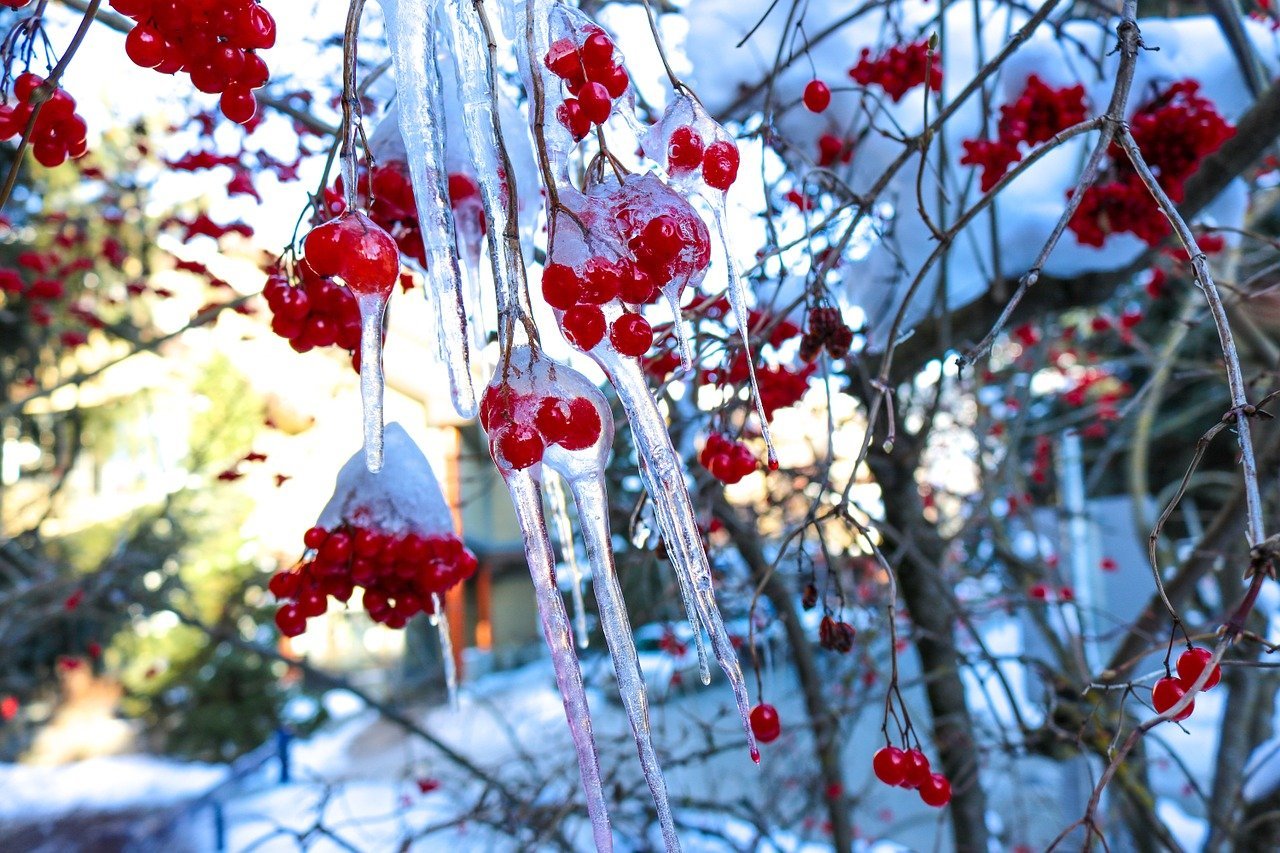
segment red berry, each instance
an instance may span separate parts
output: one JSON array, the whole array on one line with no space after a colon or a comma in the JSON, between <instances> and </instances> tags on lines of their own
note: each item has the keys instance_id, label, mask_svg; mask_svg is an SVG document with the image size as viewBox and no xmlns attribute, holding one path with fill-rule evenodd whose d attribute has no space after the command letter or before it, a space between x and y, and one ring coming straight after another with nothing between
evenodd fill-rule
<instances>
[{"instance_id":1,"label":"red berry","mask_svg":"<svg viewBox=\"0 0 1280 853\"><path fill-rule=\"evenodd\" d=\"M623 259L616 264L620 277L620 294L622 301L633 305L648 304L655 301L660 291L652 276L628 259Z\"/></svg>"},{"instance_id":2,"label":"red berry","mask_svg":"<svg viewBox=\"0 0 1280 853\"><path fill-rule=\"evenodd\" d=\"M306 626L306 618L300 611L297 605L289 603L282 606L275 614L275 622L282 634L288 637L294 637L303 633Z\"/></svg>"},{"instance_id":3,"label":"red berry","mask_svg":"<svg viewBox=\"0 0 1280 853\"><path fill-rule=\"evenodd\" d=\"M949 781L943 774L933 773L919 788L919 793L922 801L927 805L937 808L947 805L951 798L951 786Z\"/></svg>"},{"instance_id":4,"label":"red berry","mask_svg":"<svg viewBox=\"0 0 1280 853\"><path fill-rule=\"evenodd\" d=\"M578 305L566 311L561 320L561 328L569 342L583 351L590 351L603 339L606 329L606 322L601 309L593 305Z\"/></svg>"},{"instance_id":5,"label":"red berry","mask_svg":"<svg viewBox=\"0 0 1280 853\"><path fill-rule=\"evenodd\" d=\"M822 80L814 79L807 84L803 94L803 101L807 109L814 113L823 113L828 107L831 100L831 93L829 88Z\"/></svg>"},{"instance_id":6,"label":"red berry","mask_svg":"<svg viewBox=\"0 0 1280 853\"><path fill-rule=\"evenodd\" d=\"M227 87L220 97L220 109L229 120L239 124L246 124L253 119L257 111L257 102L253 91L247 86L238 84Z\"/></svg>"},{"instance_id":7,"label":"red berry","mask_svg":"<svg viewBox=\"0 0 1280 853\"><path fill-rule=\"evenodd\" d=\"M583 139L590 131L592 122L586 115L579 102L573 98L566 98L556 109L556 118L569 132L575 142Z\"/></svg>"},{"instance_id":8,"label":"red berry","mask_svg":"<svg viewBox=\"0 0 1280 853\"><path fill-rule=\"evenodd\" d=\"M600 416L591 400L584 397L578 397L569 402L552 396L542 400L535 418L535 427L549 443L558 444L568 450L581 450L593 445L600 436L602 425Z\"/></svg>"},{"instance_id":9,"label":"red berry","mask_svg":"<svg viewBox=\"0 0 1280 853\"><path fill-rule=\"evenodd\" d=\"M904 756L904 779L902 786L906 788L917 789L928 782L930 775L930 764L928 759L919 749L909 749Z\"/></svg>"},{"instance_id":10,"label":"red berry","mask_svg":"<svg viewBox=\"0 0 1280 853\"><path fill-rule=\"evenodd\" d=\"M762 743L770 743L777 739L781 732L780 718L775 707L769 704L762 703L753 708L750 714L750 725L755 738Z\"/></svg>"},{"instance_id":11,"label":"red berry","mask_svg":"<svg viewBox=\"0 0 1280 853\"><path fill-rule=\"evenodd\" d=\"M1179 657L1176 663L1176 669L1180 680L1185 687L1189 688L1201 674L1212 657L1212 651L1199 647L1186 650ZM1221 667L1216 666L1200 691L1206 691L1217 685L1221 679Z\"/></svg>"},{"instance_id":12,"label":"red berry","mask_svg":"<svg viewBox=\"0 0 1280 853\"><path fill-rule=\"evenodd\" d=\"M544 59L544 63L551 72L562 79L570 79L580 75L582 71L582 61L578 51L572 40L568 37L559 39L551 45Z\"/></svg>"},{"instance_id":13,"label":"red berry","mask_svg":"<svg viewBox=\"0 0 1280 853\"><path fill-rule=\"evenodd\" d=\"M691 126L679 126L669 136L667 158L669 171L673 173L692 171L697 169L702 164L704 153L704 144L701 136Z\"/></svg>"},{"instance_id":14,"label":"red berry","mask_svg":"<svg viewBox=\"0 0 1280 853\"><path fill-rule=\"evenodd\" d=\"M306 531L303 538L305 546L309 549L317 549L322 546L327 539L329 535L328 531L321 527L315 526Z\"/></svg>"},{"instance_id":15,"label":"red berry","mask_svg":"<svg viewBox=\"0 0 1280 853\"><path fill-rule=\"evenodd\" d=\"M1165 677L1157 681L1153 688L1152 701L1157 713L1162 714L1171 708L1186 694L1186 690L1179 678ZM1192 701L1177 715L1171 719L1175 721L1180 721L1189 717L1194 709L1194 701Z\"/></svg>"},{"instance_id":16,"label":"red berry","mask_svg":"<svg viewBox=\"0 0 1280 853\"><path fill-rule=\"evenodd\" d=\"M139 24L130 31L125 40L125 50L131 61L142 68L155 68L161 64L165 58L166 52L166 42L158 30L148 24Z\"/></svg>"},{"instance_id":17,"label":"red berry","mask_svg":"<svg viewBox=\"0 0 1280 853\"><path fill-rule=\"evenodd\" d=\"M304 254L309 265L319 276L339 276L354 293L379 294L388 295L399 277L400 259L398 246L390 235L363 213L348 211L337 218L314 228L304 239Z\"/></svg>"},{"instance_id":18,"label":"red berry","mask_svg":"<svg viewBox=\"0 0 1280 853\"><path fill-rule=\"evenodd\" d=\"M492 444L492 454L496 461L504 462L512 468L518 470L528 468L541 461L544 450L543 440L536 430L529 426L521 424L511 424L498 432Z\"/></svg>"},{"instance_id":19,"label":"red berry","mask_svg":"<svg viewBox=\"0 0 1280 853\"><path fill-rule=\"evenodd\" d=\"M732 142L722 141L714 143L707 148L703 156L703 179L708 186L726 192L736 179L740 160L738 149Z\"/></svg>"},{"instance_id":20,"label":"red berry","mask_svg":"<svg viewBox=\"0 0 1280 853\"><path fill-rule=\"evenodd\" d=\"M611 98L615 99L621 97L626 91L630 82L628 72L620 65L615 65L609 69L596 80L604 86Z\"/></svg>"},{"instance_id":21,"label":"red berry","mask_svg":"<svg viewBox=\"0 0 1280 853\"><path fill-rule=\"evenodd\" d=\"M649 323L641 314L627 313L619 317L614 321L610 330L610 340L618 354L637 358L643 356L651 348L653 341L653 332Z\"/></svg>"},{"instance_id":22,"label":"red berry","mask_svg":"<svg viewBox=\"0 0 1280 853\"><path fill-rule=\"evenodd\" d=\"M545 301L554 308L566 310L577 304L582 295L582 285L576 273L569 267L563 264L551 263L545 267L542 278L542 291Z\"/></svg>"},{"instance_id":23,"label":"red berry","mask_svg":"<svg viewBox=\"0 0 1280 853\"><path fill-rule=\"evenodd\" d=\"M613 66L614 45L606 33L597 29L589 35L583 44L581 50L582 63L586 66L589 72L594 68L607 68Z\"/></svg>"},{"instance_id":24,"label":"red berry","mask_svg":"<svg viewBox=\"0 0 1280 853\"><path fill-rule=\"evenodd\" d=\"M905 779L906 771L905 753L901 749L891 746L887 746L875 752L872 763L874 775L884 784L895 787L902 785Z\"/></svg>"},{"instance_id":25,"label":"red berry","mask_svg":"<svg viewBox=\"0 0 1280 853\"><path fill-rule=\"evenodd\" d=\"M617 267L603 258L594 257L589 259L584 266L582 280L581 302L599 305L609 302L618 297L621 289L621 276Z\"/></svg>"},{"instance_id":26,"label":"red berry","mask_svg":"<svg viewBox=\"0 0 1280 853\"><path fill-rule=\"evenodd\" d=\"M584 85L578 93L578 103L584 117L593 124L601 124L607 121L612 110L612 100L607 89L600 83L591 82Z\"/></svg>"}]
</instances>

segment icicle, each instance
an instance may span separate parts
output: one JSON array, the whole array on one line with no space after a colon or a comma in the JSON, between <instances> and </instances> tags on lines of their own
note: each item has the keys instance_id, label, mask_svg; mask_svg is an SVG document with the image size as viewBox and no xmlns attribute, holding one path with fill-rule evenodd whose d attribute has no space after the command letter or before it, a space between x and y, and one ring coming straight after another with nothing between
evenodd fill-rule
<instances>
[{"instance_id":1,"label":"icicle","mask_svg":"<svg viewBox=\"0 0 1280 853\"><path fill-rule=\"evenodd\" d=\"M431 623L437 628L441 647L449 703L452 710L458 710L458 689L457 670L448 620L444 605L438 594L432 593L432 598L433 611L430 618Z\"/></svg>"},{"instance_id":2,"label":"icicle","mask_svg":"<svg viewBox=\"0 0 1280 853\"><path fill-rule=\"evenodd\" d=\"M594 743L588 705L574 648L567 614L554 578L554 560L544 521L540 488L529 469L503 472L523 535L526 553L534 585L540 619L564 705L576 753L596 845L599 851L611 851L613 847L612 833L603 792L599 765Z\"/></svg>"},{"instance_id":3,"label":"icicle","mask_svg":"<svg viewBox=\"0 0 1280 853\"><path fill-rule=\"evenodd\" d=\"M571 529L567 505L560 476L553 471L543 479L552 511L558 541L570 572L572 600L574 607L574 623L578 649L585 649L589 646L582 588L583 580Z\"/></svg>"},{"instance_id":4,"label":"icicle","mask_svg":"<svg viewBox=\"0 0 1280 853\"><path fill-rule=\"evenodd\" d=\"M697 611L710 638L715 655L732 688L753 757L756 749L749 722L750 706L736 651L722 621L714 596L712 577L685 479L684 465L670 442L670 435L638 363L633 359L621 356L609 348L599 348L591 354L609 377L626 411L637 449L647 465L647 485L674 569L691 591Z\"/></svg>"},{"instance_id":5,"label":"icicle","mask_svg":"<svg viewBox=\"0 0 1280 853\"><path fill-rule=\"evenodd\" d=\"M382 328L387 299L379 294L365 293L357 296L357 303L361 317L360 380L363 414L364 448L367 469L372 473L378 473L383 465L383 413L384 381L382 357Z\"/></svg>"},{"instance_id":6,"label":"icicle","mask_svg":"<svg viewBox=\"0 0 1280 853\"><path fill-rule=\"evenodd\" d=\"M607 511L607 496L601 474L579 477L569 481L592 568L593 587L598 603L602 627L612 657L619 690L635 739L644 775L653 796L667 851L680 851L663 775L652 741L645 684L637 656L632 633L612 554Z\"/></svg>"},{"instance_id":7,"label":"icicle","mask_svg":"<svg viewBox=\"0 0 1280 853\"><path fill-rule=\"evenodd\" d=\"M769 423L763 404L757 379L750 341L749 318L745 289L731 254L726 231L724 198L720 198L709 202L713 212L725 265L728 296L741 337L744 357L747 366L751 395L760 424L761 433L767 449L768 466L770 470L776 470L778 466L776 451L772 441Z\"/></svg>"},{"instance_id":8,"label":"icicle","mask_svg":"<svg viewBox=\"0 0 1280 853\"><path fill-rule=\"evenodd\" d=\"M441 78L438 70L433 22L438 0L381 0L387 38L396 75L398 111L428 264L425 292L431 297L437 316L442 350L446 357L454 406L462 418L475 416L476 404L467 331L467 310L457 256L455 227L448 189L448 178L444 155L445 128Z\"/></svg>"}]
</instances>

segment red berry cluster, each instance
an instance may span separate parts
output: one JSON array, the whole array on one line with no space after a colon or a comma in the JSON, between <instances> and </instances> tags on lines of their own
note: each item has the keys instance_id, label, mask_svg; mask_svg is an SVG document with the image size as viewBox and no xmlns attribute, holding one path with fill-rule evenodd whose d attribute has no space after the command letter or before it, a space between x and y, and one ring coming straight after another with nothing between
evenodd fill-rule
<instances>
[{"instance_id":1,"label":"red berry cluster","mask_svg":"<svg viewBox=\"0 0 1280 853\"><path fill-rule=\"evenodd\" d=\"M931 91L940 92L942 84L942 71L939 54L930 50L927 39L909 44L892 47L880 56L872 58L870 48L863 48L859 61L849 72L849 76L856 82L864 86L878 84L896 104L910 90L927 82Z\"/></svg>"},{"instance_id":2,"label":"red berry cluster","mask_svg":"<svg viewBox=\"0 0 1280 853\"><path fill-rule=\"evenodd\" d=\"M818 150L817 165L824 168L833 166L837 163L851 163L853 152L853 142L830 133L820 135L817 142Z\"/></svg>"},{"instance_id":3,"label":"red berry cluster","mask_svg":"<svg viewBox=\"0 0 1280 853\"><path fill-rule=\"evenodd\" d=\"M1197 170L1202 159L1217 150L1236 131L1218 112L1213 103L1199 94L1199 84L1193 80L1184 80L1171 85L1138 111L1129 122L1133 136L1161 187L1175 203L1182 202L1185 182ZM1157 245L1170 234L1170 226L1124 153L1113 145L1109 153L1111 160L1107 177L1087 189L1069 226L1081 244L1100 247L1111 233L1132 233L1150 245Z\"/></svg>"},{"instance_id":4,"label":"red berry cluster","mask_svg":"<svg viewBox=\"0 0 1280 853\"><path fill-rule=\"evenodd\" d=\"M403 257L413 260L425 270L427 263L414 194L407 166L403 161L393 161L376 165L370 173L362 172L358 179L358 202L364 206L370 218L394 238ZM479 207L479 186L471 177L462 173L452 173L447 177L452 208L456 210L464 205L473 204ZM346 211L343 179L339 177L335 186L325 191L325 208L329 215L335 217ZM483 211L478 211L479 218L483 224Z\"/></svg>"},{"instance_id":5,"label":"red berry cluster","mask_svg":"<svg viewBox=\"0 0 1280 853\"><path fill-rule=\"evenodd\" d=\"M0 268L0 294L4 295L4 306L6 313L16 313L20 306L16 299L22 298L21 307L25 307L27 320L34 326L48 328L54 325L56 312L63 307L67 292L65 283L75 275L93 268L93 262L84 257L66 261L55 251L41 252L25 251L18 254L15 268ZM58 333L58 338L63 347L74 348L87 343L87 329L101 329L106 324L96 313L84 304L74 303L65 306L66 316L73 322Z\"/></svg>"},{"instance_id":6,"label":"red berry cluster","mask_svg":"<svg viewBox=\"0 0 1280 853\"><path fill-rule=\"evenodd\" d=\"M1152 703L1158 713L1163 714L1177 703L1200 676L1212 658L1212 652L1208 649L1190 646L1179 657L1176 663L1177 677L1165 677L1155 683L1152 695ZM1200 690L1205 692L1217 685L1221 679L1220 667L1215 666L1212 672ZM1195 704L1193 699L1179 714L1172 718L1173 722L1186 719L1193 713Z\"/></svg>"},{"instance_id":7,"label":"red berry cluster","mask_svg":"<svg viewBox=\"0 0 1280 853\"><path fill-rule=\"evenodd\" d=\"M682 125L672 130L667 145L667 169L674 176L691 175L700 168L703 180L708 186L726 192L736 180L741 158L733 141L721 140L706 144L701 134L692 125Z\"/></svg>"},{"instance_id":8,"label":"red berry cluster","mask_svg":"<svg viewBox=\"0 0 1280 853\"><path fill-rule=\"evenodd\" d=\"M349 211L312 229L303 240L305 261L317 275L339 279L357 295L374 294L388 296L400 275L400 256L396 242L387 232L360 211Z\"/></svg>"},{"instance_id":9,"label":"red berry cluster","mask_svg":"<svg viewBox=\"0 0 1280 853\"><path fill-rule=\"evenodd\" d=\"M889 786L917 790L922 801L927 805L937 808L947 805L951 799L951 784L944 774L932 772L928 758L917 748L904 750L891 746L886 746L875 753L872 760L873 771L878 780Z\"/></svg>"},{"instance_id":10,"label":"red berry cluster","mask_svg":"<svg viewBox=\"0 0 1280 853\"><path fill-rule=\"evenodd\" d=\"M752 452L741 442L732 440L719 433L712 433L708 438L699 456L699 461L714 477L727 485L735 484L757 469L758 461Z\"/></svg>"},{"instance_id":11,"label":"red berry cluster","mask_svg":"<svg viewBox=\"0 0 1280 853\"><path fill-rule=\"evenodd\" d=\"M761 743L770 743L774 741L780 736L781 730L780 717L775 707L766 703L761 703L753 708L749 717L749 721L752 732L756 740Z\"/></svg>"},{"instance_id":12,"label":"red berry cluster","mask_svg":"<svg viewBox=\"0 0 1280 853\"><path fill-rule=\"evenodd\" d=\"M273 314L271 325L273 332L289 341L295 352L304 353L314 348L335 345L351 353L359 351L361 324L358 306L351 291L314 272L307 263L303 262L296 266L301 280L297 285L292 284L287 276L278 271L270 274L263 289L263 295Z\"/></svg>"},{"instance_id":13,"label":"red berry cluster","mask_svg":"<svg viewBox=\"0 0 1280 853\"><path fill-rule=\"evenodd\" d=\"M580 32L555 40L544 57L544 64L557 77L563 81L570 95L556 109L556 116L575 141L580 141L589 133L593 125L603 124L611 115L614 100L626 93L630 81L613 42L603 30L593 25L586 25Z\"/></svg>"},{"instance_id":14,"label":"red berry cluster","mask_svg":"<svg viewBox=\"0 0 1280 853\"><path fill-rule=\"evenodd\" d=\"M1057 133L1084 120L1086 115L1084 86L1080 85L1055 89L1034 74L1029 77L1026 88L1016 101L1002 106L997 138L993 140L975 139L963 141L965 153L960 162L966 165L980 166L983 170L980 184L983 192L990 190L1022 156L1020 145L1032 146L1048 141Z\"/></svg>"},{"instance_id":15,"label":"red berry cluster","mask_svg":"<svg viewBox=\"0 0 1280 853\"><path fill-rule=\"evenodd\" d=\"M813 362L824 347L833 358L843 358L848 352L853 340L853 330L844 322L838 308L818 306L811 309L808 314L808 328L801 339L799 352L800 358L806 362Z\"/></svg>"},{"instance_id":16,"label":"red berry cluster","mask_svg":"<svg viewBox=\"0 0 1280 853\"><path fill-rule=\"evenodd\" d=\"M479 419L490 440L490 451L495 463L517 470L528 468L540 462L548 445L557 444L569 451L585 450L600 440L602 421L593 401L585 397L578 397L568 400L554 396L523 395L506 385L491 385L486 390L479 409Z\"/></svg>"},{"instance_id":17,"label":"red berry cluster","mask_svg":"<svg viewBox=\"0 0 1280 853\"><path fill-rule=\"evenodd\" d=\"M799 402L808 390L810 378L817 372L818 365L808 364L796 370L783 366L766 365L756 366L756 375L760 393L760 403L767 418L771 420L776 410L790 407ZM726 368L702 372L704 380L725 387L739 387L748 380L746 356L739 351Z\"/></svg>"},{"instance_id":18,"label":"red berry cluster","mask_svg":"<svg viewBox=\"0 0 1280 853\"><path fill-rule=\"evenodd\" d=\"M305 556L297 566L274 575L268 585L275 598L285 601L275 615L276 625L285 636L294 637L304 632L307 620L326 612L328 596L347 603L356 588L363 588L363 606L371 619L392 628L402 628L418 612L433 613L432 595L442 595L456 584L474 575L478 560L454 534L420 535L412 532L398 535L345 523L331 531L319 526L311 528L304 534Z\"/></svg>"},{"instance_id":19,"label":"red berry cluster","mask_svg":"<svg viewBox=\"0 0 1280 853\"><path fill-rule=\"evenodd\" d=\"M824 649L841 653L851 652L856 634L854 627L847 622L835 620L827 614L820 622L819 631L819 645Z\"/></svg>"},{"instance_id":20,"label":"red berry cluster","mask_svg":"<svg viewBox=\"0 0 1280 853\"><path fill-rule=\"evenodd\" d=\"M256 51L270 49L276 42L276 21L257 0L110 0L114 9L138 22L126 37L125 48L130 60L140 67L151 68L166 74L188 73L195 88L209 94L221 93L220 108L227 118L242 125L250 122L258 111L254 90L263 86L269 81L269 70Z\"/></svg>"},{"instance_id":21,"label":"red berry cluster","mask_svg":"<svg viewBox=\"0 0 1280 853\"><path fill-rule=\"evenodd\" d=\"M83 118L75 112L76 100L63 89L58 87L43 104L32 131L31 142L34 157L42 166L53 168L62 164L68 157L79 158L87 152L87 125ZM31 100L34 93L45 82L43 78L29 71L18 76L14 82L13 92L17 100L15 105L0 105L0 142L23 134L34 110Z\"/></svg>"}]
</instances>

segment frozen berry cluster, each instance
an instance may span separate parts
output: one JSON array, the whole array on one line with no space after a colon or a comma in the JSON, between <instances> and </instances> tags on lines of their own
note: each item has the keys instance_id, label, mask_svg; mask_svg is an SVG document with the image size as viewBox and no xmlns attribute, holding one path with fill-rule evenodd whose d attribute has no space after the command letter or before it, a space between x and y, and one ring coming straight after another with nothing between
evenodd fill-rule
<instances>
[{"instance_id":1,"label":"frozen berry cluster","mask_svg":"<svg viewBox=\"0 0 1280 853\"><path fill-rule=\"evenodd\" d=\"M1176 663L1177 677L1167 676L1158 680L1153 687L1152 702L1157 713L1163 714L1174 706L1186 693L1203 672L1212 659L1212 652L1208 649L1190 646L1180 655ZM1221 679L1220 667L1215 667L1200 690L1205 692L1217 685ZM1194 699L1171 720L1181 721L1191 716L1195 707Z\"/></svg>"},{"instance_id":2,"label":"frozen berry cluster","mask_svg":"<svg viewBox=\"0 0 1280 853\"><path fill-rule=\"evenodd\" d=\"M908 44L895 46L873 59L870 48L863 48L859 61L849 72L849 76L862 86L879 85L896 104L911 90L927 83L930 91L941 92L943 75L939 55L930 49L928 39Z\"/></svg>"},{"instance_id":3,"label":"frozen berry cluster","mask_svg":"<svg viewBox=\"0 0 1280 853\"><path fill-rule=\"evenodd\" d=\"M31 142L33 156L43 167L54 168L65 162L68 157L80 158L87 152L87 123L76 111L76 101L65 89L57 88L43 104L32 129ZM35 109L32 98L37 89L46 82L43 77L26 71L14 80L13 91L17 103L0 105L0 141L6 141L24 133Z\"/></svg>"},{"instance_id":4,"label":"frozen berry cluster","mask_svg":"<svg viewBox=\"0 0 1280 853\"><path fill-rule=\"evenodd\" d=\"M304 261L296 265L298 282L293 284L282 270L270 274L263 289L263 295L273 315L271 327L276 334L288 340L296 352L303 353L315 348L335 345L354 354L359 348L361 325L358 307L351 291L318 274Z\"/></svg>"},{"instance_id":5,"label":"frozen berry cluster","mask_svg":"<svg viewBox=\"0 0 1280 853\"><path fill-rule=\"evenodd\" d=\"M700 168L703 181L710 187L726 192L736 180L740 164L740 155L736 145L730 140L713 141L707 145L702 135L691 125L682 125L672 130L667 143L667 168L674 177L682 177L696 174Z\"/></svg>"},{"instance_id":6,"label":"frozen berry cluster","mask_svg":"<svg viewBox=\"0 0 1280 853\"><path fill-rule=\"evenodd\" d=\"M492 385L487 388L480 405L479 419L489 438L491 455L497 464L516 470L528 468L541 462L548 445L557 445L569 451L586 450L599 440L602 429L602 419L592 400L582 396L567 400L556 396L524 395L505 385Z\"/></svg>"},{"instance_id":7,"label":"frozen berry cluster","mask_svg":"<svg viewBox=\"0 0 1280 853\"><path fill-rule=\"evenodd\" d=\"M110 0L113 9L137 22L126 38L125 48L130 60L140 67L154 69L164 74L188 73L194 87L203 93L220 94L220 109L229 120L242 124L250 123L258 111L254 91L268 83L269 69L257 52L274 47L277 31L275 19L258 0Z\"/></svg>"},{"instance_id":8,"label":"frozen berry cluster","mask_svg":"<svg viewBox=\"0 0 1280 853\"><path fill-rule=\"evenodd\" d=\"M580 30L553 42L543 60L550 72L562 80L569 94L555 109L556 119L568 130L575 142L584 139L593 126L605 123L612 112L615 100L626 93L630 80L613 42L601 28L587 24Z\"/></svg>"},{"instance_id":9,"label":"frozen berry cluster","mask_svg":"<svg viewBox=\"0 0 1280 853\"><path fill-rule=\"evenodd\" d=\"M699 455L699 462L717 479L727 485L735 484L756 470L758 466L756 457L745 444L730 439L719 433L711 433Z\"/></svg>"},{"instance_id":10,"label":"frozen berry cluster","mask_svg":"<svg viewBox=\"0 0 1280 853\"><path fill-rule=\"evenodd\" d=\"M1086 116L1085 90L1082 85L1059 88L1050 87L1036 74L1029 76L1025 90L1014 102L1002 106L996 140L973 139L962 142L965 152L960 163L983 168L980 183L983 193L993 188L1012 166L1023 158L1021 146L1031 147L1047 141L1059 132L1083 121Z\"/></svg>"},{"instance_id":11,"label":"frozen berry cluster","mask_svg":"<svg viewBox=\"0 0 1280 853\"><path fill-rule=\"evenodd\" d=\"M454 534L421 535L416 533L390 534L371 527L343 524L331 530L317 526L304 534L305 555L299 564L272 577L268 587L275 597L284 602L275 615L276 625L285 636L294 637L304 632L307 620L325 613L329 596L345 604L357 588L363 589L363 607L372 620L393 628L402 628L417 612L434 613L433 596L442 596L448 589L473 576L478 565L475 557Z\"/></svg>"},{"instance_id":12,"label":"frozen berry cluster","mask_svg":"<svg viewBox=\"0 0 1280 853\"><path fill-rule=\"evenodd\" d=\"M401 161L391 161L374 166L371 172L362 171L358 179L358 202L366 207L367 214L373 221L393 237L403 257L412 260L425 270L427 262L414 194L407 165ZM452 173L447 176L451 206L456 210L465 205L480 206L479 187L471 177L462 173ZM345 194L343 181L340 176L335 185L325 191L325 209L330 216L338 216L346 211ZM483 210L477 210L478 218L483 224Z\"/></svg>"},{"instance_id":13,"label":"frozen berry cluster","mask_svg":"<svg viewBox=\"0 0 1280 853\"><path fill-rule=\"evenodd\" d=\"M1169 86L1139 110L1129 122L1133 137L1161 187L1174 203L1182 202L1185 182L1196 172L1202 159L1217 150L1236 130L1224 120L1213 104L1199 93L1199 84L1193 80L1183 80ZM1104 177L1087 189L1069 226L1080 243L1100 248L1111 233L1132 233L1150 245L1157 245L1170 234L1170 226L1123 151L1113 145L1109 153L1111 162Z\"/></svg>"},{"instance_id":14,"label":"frozen berry cluster","mask_svg":"<svg viewBox=\"0 0 1280 853\"><path fill-rule=\"evenodd\" d=\"M853 331L844 321L838 309L826 306L818 306L810 309L807 320L807 329L801 339L799 353L801 359L806 362L813 362L824 348L833 359L843 358L848 353L853 340Z\"/></svg>"},{"instance_id":15,"label":"frozen berry cluster","mask_svg":"<svg viewBox=\"0 0 1280 853\"><path fill-rule=\"evenodd\" d=\"M951 801L951 783L944 774L932 772L929 760L919 748L905 750L889 745L879 750L874 754L872 763L874 775L885 785L917 790L922 801L927 805L938 809Z\"/></svg>"}]
</instances>

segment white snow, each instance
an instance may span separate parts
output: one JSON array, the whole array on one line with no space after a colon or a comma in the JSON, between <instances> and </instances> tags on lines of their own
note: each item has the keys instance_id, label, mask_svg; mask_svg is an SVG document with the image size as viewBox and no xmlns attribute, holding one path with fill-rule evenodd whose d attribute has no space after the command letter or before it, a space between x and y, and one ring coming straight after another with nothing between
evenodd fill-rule
<instances>
[{"instance_id":1,"label":"white snow","mask_svg":"<svg viewBox=\"0 0 1280 853\"><path fill-rule=\"evenodd\" d=\"M0 763L0 820L25 819L43 815L55 815L84 810L92 811L121 810L140 805L161 806L197 797L224 779L227 774L226 766L183 762L143 755L96 757L67 765L43 766Z\"/></svg>"}]
</instances>

